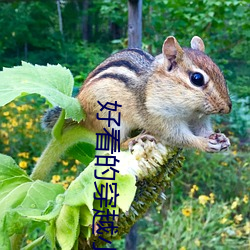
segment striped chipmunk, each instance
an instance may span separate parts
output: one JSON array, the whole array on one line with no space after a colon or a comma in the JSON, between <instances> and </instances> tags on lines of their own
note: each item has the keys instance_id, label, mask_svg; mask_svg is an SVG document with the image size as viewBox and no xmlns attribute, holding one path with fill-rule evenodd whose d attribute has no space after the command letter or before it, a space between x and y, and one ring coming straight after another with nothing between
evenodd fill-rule
<instances>
[{"instance_id":1,"label":"striped chipmunk","mask_svg":"<svg viewBox=\"0 0 250 250\"><path fill-rule=\"evenodd\" d=\"M77 97L86 113L86 120L81 124L94 132L103 132L104 126L111 134L112 128L119 129L122 145L128 145L136 140L129 139L130 132L137 129L143 131L137 138L146 139L153 139L165 145L196 148L208 152L219 152L227 149L230 145L229 139L223 134L214 132L210 121L210 114L226 114L230 112L232 106L225 80L218 66L204 53L205 47L202 39L195 35L191 41L191 48L181 48L175 37L170 36L164 41L161 54L155 57L140 49L126 49L112 55L94 69L87 77ZM113 122L109 128L106 120L98 120L96 115L99 111L99 117L108 117L108 110L100 111L99 100L103 105L109 102L122 105L117 112L111 112L113 118L117 119L117 113L121 112L121 123L119 127ZM60 114L60 107L46 113L43 121L51 127Z\"/></svg>"}]
</instances>

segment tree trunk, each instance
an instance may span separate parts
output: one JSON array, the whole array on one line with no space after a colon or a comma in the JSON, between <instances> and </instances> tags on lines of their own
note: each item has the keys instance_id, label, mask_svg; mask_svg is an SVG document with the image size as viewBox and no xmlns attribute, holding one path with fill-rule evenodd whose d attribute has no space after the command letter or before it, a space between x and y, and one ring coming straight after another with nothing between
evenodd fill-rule
<instances>
[{"instance_id":1,"label":"tree trunk","mask_svg":"<svg viewBox=\"0 0 250 250\"><path fill-rule=\"evenodd\" d=\"M129 233L127 234L126 238L125 249L128 250L136 250L137 234L137 224L134 224L132 228L131 228Z\"/></svg>"},{"instance_id":2,"label":"tree trunk","mask_svg":"<svg viewBox=\"0 0 250 250\"><path fill-rule=\"evenodd\" d=\"M90 40L89 39L89 23L88 12L89 4L89 0L83 0L82 3L82 8L83 12L82 19L82 39L86 41Z\"/></svg>"},{"instance_id":3,"label":"tree trunk","mask_svg":"<svg viewBox=\"0 0 250 250\"><path fill-rule=\"evenodd\" d=\"M62 17L60 4L60 0L57 0L57 9L58 13L59 25L59 29L62 36L63 36L63 26Z\"/></svg>"},{"instance_id":4,"label":"tree trunk","mask_svg":"<svg viewBox=\"0 0 250 250\"><path fill-rule=\"evenodd\" d=\"M129 14L128 23L128 47L131 48L141 48L142 46L142 0L129 0L128 3L128 16Z\"/></svg>"}]
</instances>

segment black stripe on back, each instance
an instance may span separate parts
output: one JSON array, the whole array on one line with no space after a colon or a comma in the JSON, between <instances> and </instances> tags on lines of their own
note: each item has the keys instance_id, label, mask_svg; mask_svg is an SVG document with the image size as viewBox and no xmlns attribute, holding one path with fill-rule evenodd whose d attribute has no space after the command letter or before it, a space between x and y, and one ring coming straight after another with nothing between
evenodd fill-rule
<instances>
[{"instance_id":1,"label":"black stripe on back","mask_svg":"<svg viewBox=\"0 0 250 250\"><path fill-rule=\"evenodd\" d=\"M137 74L139 74L140 70L137 66L133 64L126 60L118 60L116 61L112 61L103 66L96 69L93 73L91 77L93 77L109 68L114 67L125 67L134 72Z\"/></svg>"},{"instance_id":2,"label":"black stripe on back","mask_svg":"<svg viewBox=\"0 0 250 250\"><path fill-rule=\"evenodd\" d=\"M132 49L126 49L126 51L131 51L139 54L145 57L149 62L153 62L154 61L154 57L142 50L134 48L130 48Z\"/></svg>"},{"instance_id":3,"label":"black stripe on back","mask_svg":"<svg viewBox=\"0 0 250 250\"><path fill-rule=\"evenodd\" d=\"M128 85L129 81L129 78L121 74L105 73L107 74L104 74L97 78L97 80L108 78L114 79L122 82L126 84L124 85Z\"/></svg>"}]
</instances>

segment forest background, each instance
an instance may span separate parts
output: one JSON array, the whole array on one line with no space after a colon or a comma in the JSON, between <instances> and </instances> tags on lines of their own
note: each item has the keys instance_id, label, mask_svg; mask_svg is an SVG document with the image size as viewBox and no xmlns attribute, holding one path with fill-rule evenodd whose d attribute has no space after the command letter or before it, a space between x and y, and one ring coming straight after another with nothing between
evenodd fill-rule
<instances>
[{"instance_id":1,"label":"forest background","mask_svg":"<svg viewBox=\"0 0 250 250\"><path fill-rule=\"evenodd\" d=\"M167 36L174 35L182 46L188 47L192 37L197 34L204 40L207 54L219 65L225 75L233 102L233 110L230 115L214 118L215 127L230 137L232 146L230 151L219 154L206 154L196 151L184 151L186 158L182 171L173 182L171 189L166 191L166 200L153 206L143 219L138 224L138 232L137 249L248 249L250 242L249 202L250 181L249 174L250 170L249 141L250 115L249 111L250 101L250 75L249 71L250 55L250 1L223 1L209 0L193 1L143 0L143 21L142 45L143 49L155 55L160 53L162 44ZM128 11L127 1L98 0L26 1L15 0L11 1L0 1L0 68L20 65L22 60L35 64L60 64L69 68L74 76L76 87L80 87L89 72L110 54L127 47ZM21 167L30 173L30 167L36 160L46 143L48 136L41 128L40 119L47 106L38 96L31 96L27 105L27 97L0 109L0 152L11 155L15 158ZM57 170L51 177L52 182L62 183L66 187L82 170L84 166L65 157L58 165ZM113 243L117 249L125 249L124 239ZM34 238L39 232L34 229ZM31 236L27 241L33 241Z\"/></svg>"}]
</instances>

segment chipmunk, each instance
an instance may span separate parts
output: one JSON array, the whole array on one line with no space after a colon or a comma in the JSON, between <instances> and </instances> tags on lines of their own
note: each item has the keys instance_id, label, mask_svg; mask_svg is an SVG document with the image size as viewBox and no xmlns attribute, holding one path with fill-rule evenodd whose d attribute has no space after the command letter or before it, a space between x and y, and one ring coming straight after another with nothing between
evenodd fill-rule
<instances>
[{"instance_id":1,"label":"chipmunk","mask_svg":"<svg viewBox=\"0 0 250 250\"><path fill-rule=\"evenodd\" d=\"M97 132L103 131L104 126L110 133L112 128L120 130L121 143L125 143L131 131L137 129L146 131L138 137L151 136L163 144L180 147L191 147L208 152L218 152L226 149L231 145L228 139L223 133L214 133L210 120L210 114L226 114L230 112L232 106L225 80L218 66L204 53L205 47L202 39L195 35L191 41L191 48L182 48L174 36L170 36L164 41L161 54L155 57L140 49L126 49L112 55L93 70L87 77L77 97L86 114L86 120L81 124L91 130ZM119 127L113 122L109 128L106 121L97 119L96 115L98 112L100 117L108 117L108 110L101 111L98 101L104 104L108 102L119 104L123 106L118 108L118 112L110 112L116 120L117 114L121 112L121 123Z\"/></svg>"}]
</instances>

